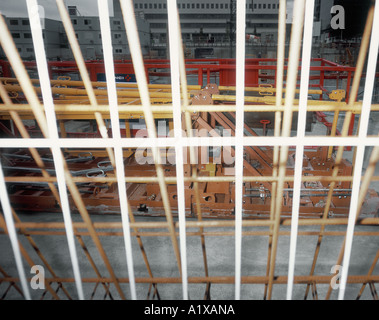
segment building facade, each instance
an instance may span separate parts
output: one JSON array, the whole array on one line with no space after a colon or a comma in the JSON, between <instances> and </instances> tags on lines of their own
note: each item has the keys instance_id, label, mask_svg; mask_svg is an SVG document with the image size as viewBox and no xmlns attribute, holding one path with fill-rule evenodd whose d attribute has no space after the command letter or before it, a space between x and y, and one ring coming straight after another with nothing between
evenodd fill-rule
<instances>
[{"instance_id":1,"label":"building facade","mask_svg":"<svg viewBox=\"0 0 379 320\"><path fill-rule=\"evenodd\" d=\"M76 33L77 38L81 47L83 53L87 59L103 59L103 54L99 16L81 16L77 9L71 6L69 10L70 17ZM114 1L114 16L110 17L110 21L114 58L117 59L126 59L130 57L130 53L123 19L120 6L118 1ZM136 16L137 23L142 52L145 55L149 54L150 48L150 27L148 22L140 17Z\"/></svg>"},{"instance_id":2,"label":"building facade","mask_svg":"<svg viewBox=\"0 0 379 320\"><path fill-rule=\"evenodd\" d=\"M75 6L68 6L68 10L83 56L86 60L103 59L103 53L99 17L97 16L82 16ZM49 60L72 60L73 56L63 25L62 21L45 18L42 19L43 33L46 55ZM27 60L34 60L35 56L29 20L27 17L5 17L6 22L22 59ZM120 6L118 1L114 1L114 15L110 17L111 32L114 56L115 59L126 59L130 58L130 53L124 23L121 12ZM148 55L150 52L150 30L149 23L137 15L136 18L143 55ZM5 58L4 52L0 53Z\"/></svg>"},{"instance_id":3,"label":"building facade","mask_svg":"<svg viewBox=\"0 0 379 320\"><path fill-rule=\"evenodd\" d=\"M67 38L64 32L62 23L63 22L46 18L42 22L43 30L43 36L46 54L49 59L66 58L70 56ZM29 19L24 17L5 17L6 22L9 29L22 59L27 60L34 60L35 56Z\"/></svg>"},{"instance_id":4,"label":"building facade","mask_svg":"<svg viewBox=\"0 0 379 320\"><path fill-rule=\"evenodd\" d=\"M235 12L236 0L213 0L208 1L192 0L178 0L177 4L180 16L182 36L186 45L208 43L213 43L216 45L229 45L235 30ZM265 43L271 43L276 42L277 35L279 0L252 0L246 2L246 10L247 14L246 19L247 24L246 29L247 34L259 36L260 40ZM166 1L146 0L134 0L134 6L135 12L140 14L150 23L153 45L158 45L166 44L167 40L167 10Z\"/></svg>"}]
</instances>

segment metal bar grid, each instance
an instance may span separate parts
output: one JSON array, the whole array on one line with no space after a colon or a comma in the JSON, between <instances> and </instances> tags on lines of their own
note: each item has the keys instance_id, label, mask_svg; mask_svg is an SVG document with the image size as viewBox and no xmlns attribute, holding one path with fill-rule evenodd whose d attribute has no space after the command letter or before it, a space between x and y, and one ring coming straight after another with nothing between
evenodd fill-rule
<instances>
[{"instance_id":1,"label":"metal bar grid","mask_svg":"<svg viewBox=\"0 0 379 320\"><path fill-rule=\"evenodd\" d=\"M21 132L24 128L17 113L30 107L44 135L44 139L32 139L26 135L21 139L0 139L1 147L24 148L52 148L57 177L50 177L45 170L43 182L58 182L57 201L61 204L65 225L60 225L67 237L75 277L71 279L56 277L46 279L47 284L54 282L61 283L74 281L79 299L84 299L82 284L88 282L113 284L123 300L125 296L120 284L129 282L131 299L137 299L136 283L151 283L156 290L156 283L182 283L183 299L188 299L188 283L235 283L235 299L241 299L241 283L264 283L268 289L268 299L272 298L273 284L287 283L287 298L291 300L293 283L305 283L312 286L313 297L318 297L315 283L329 283L331 277L313 276L313 270L309 276L294 276L297 236L307 233L298 232L299 225L347 225L346 238L338 261L344 260L343 266L349 266L353 237L355 224L378 224L378 219L359 219L357 215L367 191L378 156L379 143L377 137L367 137L367 128L370 110L375 110L371 104L378 45L378 6L371 8L351 95L341 137L305 137L304 130L305 121L299 121L297 137L290 137L290 125L293 111L299 111L300 118L304 118L306 110L311 110L306 101L309 75L311 20L314 1L295 1L295 10L284 104L277 98L277 104L271 110L277 114L275 137L247 137L243 135L244 111L259 111L259 107L245 106L244 78L245 62L245 1L237 2L237 67L236 105L224 109L236 111L236 134L234 139L182 137L182 112L189 113L195 111L223 111L222 106L190 106L180 100L180 87L186 85L181 46L179 22L176 1L168 1L172 90L173 104L164 111L173 115L175 134L173 138L157 138L154 120L154 108L151 104L136 27L132 1L120 0L138 83L142 105L135 108L144 113L149 133L149 139L121 138L119 128L120 110L115 86L108 13L106 1L98 1L107 76L109 106L99 107L84 66L82 57L70 22L62 0L56 0L91 103L86 112L94 113L102 135L102 139L59 139L50 87L39 19L36 0L27 0L29 16L33 33L33 45L38 49L37 62L43 97L43 107L39 102L8 32L1 32L0 41L4 49L28 100L29 106L17 106L7 102L2 109L10 114ZM106 148L116 174L113 180L118 183L122 223L106 227L122 230L124 240L128 274L127 280L116 276L99 238L99 226L93 222L82 202L75 183L86 180L70 176L60 149L94 147ZM157 177L149 179L141 177L140 181L158 182L165 204L166 222L136 222L128 204L125 185L128 180L123 169L122 148L137 148L142 142L152 149L156 168ZM213 233L235 236L235 277L208 276L204 241L203 246L205 277L188 277L186 243L187 236L211 236L212 232L205 232L202 228L219 227L234 227L234 232ZM333 183L344 178L352 183L353 187L349 219L313 219L299 220L297 215L301 184L306 179L315 181L328 180ZM235 180L235 221L204 221L199 217L199 221L185 221L185 182L212 181ZM355 146L357 150L353 177L337 177L337 169L333 170L333 177L301 177L301 161L296 161L294 177L288 177L285 172L289 146L295 146L300 156L307 145L338 146L337 165L341 159L344 146ZM150 273L148 278L135 278L131 244L133 235L138 238L141 252L145 252L140 236L170 235L181 278L153 277L145 254L145 261ZM184 177L182 150L187 147L210 146L230 145L236 148L235 177ZM5 184L13 179L0 174L1 199L5 220L1 228L9 234L20 278L9 277L5 272L1 282L21 282L25 298L30 299L26 276L22 264L20 246L16 228L22 228L19 232L30 236L50 231L30 232L29 228L52 228L47 224L39 223L35 225L21 222L14 223ZM273 199L270 220L260 221L242 220L243 181L274 181L276 195ZM268 259L268 272L265 277L241 276L242 236L250 234L268 234L272 239ZM276 146L277 175L262 177L247 177L243 175L243 150L244 146ZM85 234L91 236L109 272L109 277L81 278L74 238ZM278 237L284 234L291 235L290 261L288 277L275 275ZM368 275L356 277L348 275L348 268L343 269L340 289L338 298L343 300L347 283L358 282L365 286L368 282L371 291L376 292L373 283L379 281L372 273L377 260L377 254ZM160 162L159 148L175 146L176 166L176 178L165 178ZM292 210L292 219L281 220L281 202L285 180L294 182L294 200L296 204ZM302 82L300 88L300 101L298 109L293 106L305 8L305 28L303 46ZM371 35L364 102L357 107L355 101L358 85ZM176 184L179 201L179 223L174 222L167 192L167 183ZM80 226L71 221L66 186L74 197L84 222ZM346 136L352 110L359 110L361 117L359 134L355 137ZM370 165L360 184L364 151L365 146L374 146ZM111 139L106 134L103 113L109 114L115 134ZM263 233L243 231L242 227L269 226L271 230ZM141 228L166 228L169 232L140 232ZM280 231L279 227L285 225L291 226L291 232ZM283 112L283 130L279 134L281 112ZM1 30L8 31L2 17L0 23ZM200 227L200 232L186 231L191 227ZM280 1L281 13L283 17L285 1ZM283 68L284 58L281 54L279 70ZM327 199L329 204L333 189L332 185ZM6 95L2 89L1 96L6 103ZM326 104L324 110L336 110ZM76 111L83 110L83 106L73 107ZM96 179L91 181L110 181L105 178ZM62 106L62 111L68 111L70 107ZM322 231L322 236L334 233ZM83 234L78 228L88 229ZM79 240L84 251L86 245ZM180 247L177 240L179 234Z\"/></svg>"}]
</instances>

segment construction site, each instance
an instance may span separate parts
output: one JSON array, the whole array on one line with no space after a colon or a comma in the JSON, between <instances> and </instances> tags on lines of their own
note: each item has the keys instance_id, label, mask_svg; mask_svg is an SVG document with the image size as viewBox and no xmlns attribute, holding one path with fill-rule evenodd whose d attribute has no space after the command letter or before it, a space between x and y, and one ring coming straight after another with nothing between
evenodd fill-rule
<instances>
[{"instance_id":1,"label":"construction site","mask_svg":"<svg viewBox=\"0 0 379 320\"><path fill-rule=\"evenodd\" d=\"M68 8L62 0L55 1L74 60L49 60L46 56L37 0L26 1L35 59L23 60L4 18L0 15L0 44L5 56L0 62L0 202L0 300L282 300L378 300L379 260L379 80L378 59L379 33L379 3L375 0L367 10L359 43L342 43L315 49L314 32L315 0L277 1L277 44L268 49L249 42L246 19L248 9L254 9L254 1L230 1L230 49L234 53L227 57L190 57L182 37L177 1L167 1L167 58L143 55L134 9L141 7L129 0L119 0L119 14L124 21L130 59L116 59L113 49L108 1L97 0L103 59L87 60L83 55ZM286 23L289 2L293 20Z\"/></svg>"}]
</instances>

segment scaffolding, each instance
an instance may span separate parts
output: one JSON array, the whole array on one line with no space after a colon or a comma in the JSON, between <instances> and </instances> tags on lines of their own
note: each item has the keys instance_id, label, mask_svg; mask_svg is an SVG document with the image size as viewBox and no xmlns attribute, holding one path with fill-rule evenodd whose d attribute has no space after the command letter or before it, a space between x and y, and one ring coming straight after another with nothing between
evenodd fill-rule
<instances>
[{"instance_id":1,"label":"scaffolding","mask_svg":"<svg viewBox=\"0 0 379 320\"><path fill-rule=\"evenodd\" d=\"M82 91L78 92L74 83L65 83L72 88L62 88L62 82L53 85L46 59L37 0L28 0L27 4L39 80L31 80L18 53L4 19L0 17L0 42L17 80L1 78L0 93L3 103L0 108L1 116L10 118L22 138L0 138L2 154L10 150L29 149L29 159L35 162L39 175L4 175L8 168L2 161L0 173L0 197L3 213L0 217L1 240L12 248L17 272L3 268L0 258L0 284L8 285L2 295L4 299L12 287L24 299L33 299L27 267L42 265L47 271L42 298L48 295L55 299L91 299L102 285L105 298L134 300L147 295L148 299L162 297L158 289L172 283L181 287L182 300L193 299L193 285L205 286L204 299L211 299L211 286L226 284L233 286L235 300L244 299L241 287L245 285L263 285L262 298L272 300L275 288L285 285L287 290L280 298L293 299L295 285L301 285L306 299L310 291L314 300L319 298L319 287L326 284L325 299L330 299L334 290L333 282L339 274L338 299L343 300L350 284L359 284L356 295L359 299L367 286L373 299L378 299L375 286L379 281L375 272L379 254L377 229L356 230L357 226L377 227L379 219L375 210L373 215L362 214L362 207L370 202L370 183L379 179L374 175L379 156L379 138L367 135L370 113L379 109L372 102L379 43L379 5L370 8L356 66L349 74L352 84L348 102L342 104L340 99L313 103L309 100L312 40L314 0L295 0L289 57L285 60L286 0L280 0L275 85L270 91L271 99L259 98L250 105L246 88L245 31L246 1L236 1L236 39L235 86L226 88L235 92L231 99L201 90L202 84L191 88L188 84L176 1L167 1L170 59L170 86L155 87L148 83L135 20L133 0L120 0L137 85L125 93L130 99L125 101L116 81L107 1L98 0L106 79L106 99L100 99L99 91L91 80L63 0L57 0L58 9L80 74ZM12 203L8 183L44 183L54 199L54 207L61 215L63 221L35 220L33 214L23 221ZM207 217L204 211L207 194L201 189L206 182L232 184L230 206L232 212L226 220ZM98 194L105 183L117 196L119 215L91 215L85 195L80 187L82 183L92 183ZM153 216L141 220L141 213L146 209L131 202L127 188L130 183L156 185L163 211L159 219ZM234 257L230 258L234 274L214 275L210 269L210 250L206 242L213 237L224 237L233 243ZM242 244L249 236L267 239L267 250L263 274L242 274L244 252ZM229 175L218 175L215 166L200 167L195 150L202 147L227 147L235 159ZM306 135L307 112L330 112L344 116L343 126L338 135L335 121L325 136ZM175 275L166 276L160 265L151 263L148 246L163 237L170 238L176 269ZM57 122L66 119L95 119L99 136L73 139L64 135ZM371 239L369 249L371 263L365 274L349 274L354 239L359 236ZM274 114L274 135L245 135L245 115L264 111ZM153 174L148 176L139 171L129 176L125 158L142 145L149 149L153 163ZM101 159L108 166L100 165L96 173L86 171L84 176L76 175L71 166L87 149L101 151ZM329 265L343 268L317 272L321 247L328 237L341 237L342 241L337 243L337 258ZM310 175L304 167L307 147L320 146L325 162L330 161L327 176L319 170ZM315 241L314 254L307 255L311 265L306 275L295 272L300 235ZM145 120L147 137L121 136L121 120L141 115ZM226 137L214 133L209 137L192 136L194 122L211 132L212 124L223 122L233 130L234 135ZM246 194L249 185L258 194L257 201L264 201L268 209L266 217L247 217L246 202L247 197L255 206L254 197ZM263 159L268 156L261 151L268 147L272 149L267 166L268 174L262 174L245 159L247 150ZM279 239L288 238L287 274L276 274L281 247ZM122 267L113 261L115 248L107 246L106 238L120 237L124 260ZM67 248L49 247L46 253L38 243L41 236L49 239L66 236ZM307 183L319 205L310 207L309 212L317 212L317 216L301 216L307 206L302 200ZM158 118L171 119L173 136L160 137L155 123ZM53 257L58 253L67 254L71 271L60 274ZM22 120L32 116L37 121L41 136L31 137ZM162 152L170 147L176 163L171 171L162 162ZM17 85L27 101L21 104L14 103L10 88ZM345 170L344 150L349 147L354 148L353 166ZM201 251L188 253L188 243L199 238ZM136 268L136 247L141 252L145 274ZM203 276L193 276L193 260L201 261ZM366 66L363 101L357 101L360 82ZM373 147L367 169L362 177L366 147ZM343 216L338 215L335 196L345 202ZM351 129L351 119L359 114L359 127L354 135ZM83 276L84 260L89 264L95 276ZM298 117L296 135L291 134L294 112ZM54 96L63 92L71 97L58 103ZM193 201L195 216L188 216L189 201ZM235 114L233 122L222 116L223 111ZM295 150L291 175L288 170L288 161ZM206 104L194 101L200 97L211 98ZM183 150L188 150L189 165L184 157ZM78 104L79 95L87 98ZM54 174L50 169L47 161L53 164ZM286 200L291 203L283 213ZM46 149L52 154L46 160ZM67 150L75 150L67 157ZM73 206L79 214L73 215Z\"/></svg>"}]
</instances>

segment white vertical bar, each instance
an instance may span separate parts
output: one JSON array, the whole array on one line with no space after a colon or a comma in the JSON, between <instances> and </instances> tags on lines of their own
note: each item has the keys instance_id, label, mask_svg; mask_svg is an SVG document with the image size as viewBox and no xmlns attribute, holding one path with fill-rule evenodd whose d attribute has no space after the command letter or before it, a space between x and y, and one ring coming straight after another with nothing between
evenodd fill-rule
<instances>
[{"instance_id":1,"label":"white vertical bar","mask_svg":"<svg viewBox=\"0 0 379 320\"><path fill-rule=\"evenodd\" d=\"M133 66L136 76L138 84L138 89L140 93L141 103L143 109L149 138L155 138L156 135L153 115L150 108L151 108L150 98L147 79L145 71L144 64L136 22L133 12L134 12L133 1L129 0L120 0L120 3L124 18L124 21L128 39L129 47L133 62ZM156 163L160 163L160 159L157 148L153 148L152 152Z\"/></svg>"},{"instance_id":2,"label":"white vertical bar","mask_svg":"<svg viewBox=\"0 0 379 320\"><path fill-rule=\"evenodd\" d=\"M21 254L14 222L12 215L10 203L8 196L1 163L0 161L0 198L1 204L3 211L10 240L16 263L17 269L21 283L24 295L26 300L31 300L31 298L28 286L26 275L23 266Z\"/></svg>"},{"instance_id":3,"label":"white vertical bar","mask_svg":"<svg viewBox=\"0 0 379 320\"><path fill-rule=\"evenodd\" d=\"M349 212L348 225L347 229L342 268L340 285L338 297L339 300L343 300L345 293L352 246L356 218L359 213L357 212L360 183L362 171L365 145L360 143L357 147L352 186L352 192ZM359 138L365 138L367 135L367 131L374 85L377 62L379 42L379 3L376 1L374 16L368 60L363 103L362 104L362 108L359 133L358 134Z\"/></svg>"},{"instance_id":4,"label":"white vertical bar","mask_svg":"<svg viewBox=\"0 0 379 320\"><path fill-rule=\"evenodd\" d=\"M133 62L134 70L136 74L137 81L147 128L149 139L145 140L157 139L155 128L155 124L153 114L151 108L150 98L144 64L141 49L136 22L134 14L133 0L120 0L121 7L128 38L129 46ZM161 164L161 159L159 149L156 145L151 148L156 167L156 171L163 204L167 220L171 239L180 272L182 271L181 264L180 250L177 240L168 193L163 168Z\"/></svg>"},{"instance_id":5,"label":"white vertical bar","mask_svg":"<svg viewBox=\"0 0 379 320\"><path fill-rule=\"evenodd\" d=\"M314 6L314 0L306 0L305 16L303 40L302 62L301 73L301 77L298 118L297 135L300 140L304 139L305 135L306 119L308 95L309 78L311 57L313 24ZM287 300L291 300L292 296L294 275L296 252L300 199L301 182L302 174L304 149L304 145L296 145L296 153L293 190L291 228L290 245L289 266L288 275L287 296Z\"/></svg>"},{"instance_id":6,"label":"white vertical bar","mask_svg":"<svg viewBox=\"0 0 379 320\"><path fill-rule=\"evenodd\" d=\"M128 201L125 183L125 173L123 161L123 154L121 144L116 142L121 142L121 138L118 111L118 104L115 77L113 54L109 16L108 1L98 0L99 17L100 21L104 58L110 112L112 129L112 134L115 145L114 149L115 153L116 169L117 180L120 203L123 230L127 264L131 296L133 300L137 300L135 281L130 230Z\"/></svg>"},{"instance_id":7,"label":"white vertical bar","mask_svg":"<svg viewBox=\"0 0 379 320\"><path fill-rule=\"evenodd\" d=\"M179 72L180 68L179 55L180 51L179 46L183 45L179 41L180 37L179 30L179 23L176 0L167 0L168 15L170 59L171 81L172 89L173 109L174 135L177 140L182 140L181 109L180 82L180 77ZM178 208L179 226L180 250L182 271L183 299L188 301L187 259L186 248L186 232L185 209L184 179L183 156L183 148L181 143L175 145L176 172L177 182Z\"/></svg>"},{"instance_id":8,"label":"white vertical bar","mask_svg":"<svg viewBox=\"0 0 379 320\"><path fill-rule=\"evenodd\" d=\"M33 46L34 46L38 72L39 76L47 121L48 132L50 137L51 148L53 155L55 169L62 208L69 250L79 299L83 301L84 297L79 266L74 237L67 192L67 187L65 181L62 153L59 147L59 139L53 102L49 76L43 40L37 1L35 0L27 0L27 6L32 34Z\"/></svg>"},{"instance_id":9,"label":"white vertical bar","mask_svg":"<svg viewBox=\"0 0 379 320\"><path fill-rule=\"evenodd\" d=\"M243 140L244 118L244 103L245 71L245 48L246 34L245 30L246 18L246 0L237 1L236 28L237 35L236 36L236 128L235 135L236 139L235 152L235 221L235 299L240 300L241 278L242 231L242 212L243 190Z\"/></svg>"}]
</instances>

